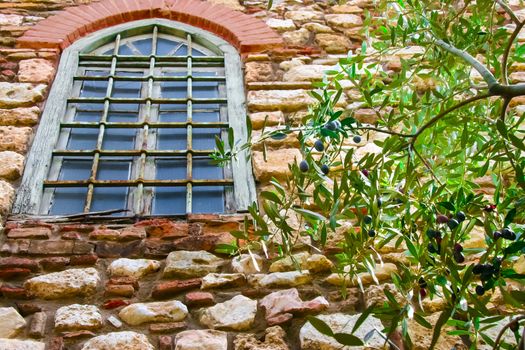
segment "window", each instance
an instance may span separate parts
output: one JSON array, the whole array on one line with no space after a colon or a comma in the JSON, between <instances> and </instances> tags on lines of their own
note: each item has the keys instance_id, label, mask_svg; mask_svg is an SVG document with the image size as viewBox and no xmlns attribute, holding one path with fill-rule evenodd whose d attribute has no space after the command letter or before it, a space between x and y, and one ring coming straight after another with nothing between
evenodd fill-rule
<instances>
[{"instance_id":1,"label":"window","mask_svg":"<svg viewBox=\"0 0 525 350\"><path fill-rule=\"evenodd\" d=\"M57 215L120 210L139 215L184 215L190 213L231 213L245 210L254 198L254 185L249 162L242 156L229 167L219 168L210 163L209 154L214 150L216 137L223 138L231 125L239 142L245 141L244 118L244 95L238 54L229 44L207 32L185 25L165 20L157 19L133 22L107 29L80 40L64 51L58 73L48 99L28 161L21 188L15 204L15 213Z\"/></svg>"}]
</instances>

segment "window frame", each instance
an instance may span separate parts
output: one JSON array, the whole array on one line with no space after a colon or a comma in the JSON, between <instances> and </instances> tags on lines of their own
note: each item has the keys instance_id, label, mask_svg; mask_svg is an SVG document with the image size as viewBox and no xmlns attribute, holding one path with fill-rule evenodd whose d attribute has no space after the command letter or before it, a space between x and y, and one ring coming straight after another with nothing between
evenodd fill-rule
<instances>
[{"instance_id":1,"label":"window frame","mask_svg":"<svg viewBox=\"0 0 525 350\"><path fill-rule=\"evenodd\" d=\"M190 34L194 41L210 50L220 52L224 57L224 66L226 82L226 91L228 122L230 127L234 130L236 141L243 143L247 141L245 97L241 66L241 60L237 50L224 40L202 29L178 22L164 19L149 19L129 22L101 30L78 40L63 51L57 73L44 108L31 149L27 157L25 170L13 207L12 214L36 215L41 216L53 216L40 213L44 192L44 184L52 164L52 153L60 134L60 124L68 110L67 105L74 89L74 79L79 66L79 55L94 51L113 41L117 34L122 34L126 37L141 35L156 26L162 29L163 33L172 34L179 37ZM235 207L233 212L245 212L255 200L255 185L248 150L244 150L231 164L233 182ZM147 216L173 216L148 214ZM132 212L131 216L140 214ZM218 213L223 216L228 213Z\"/></svg>"}]
</instances>

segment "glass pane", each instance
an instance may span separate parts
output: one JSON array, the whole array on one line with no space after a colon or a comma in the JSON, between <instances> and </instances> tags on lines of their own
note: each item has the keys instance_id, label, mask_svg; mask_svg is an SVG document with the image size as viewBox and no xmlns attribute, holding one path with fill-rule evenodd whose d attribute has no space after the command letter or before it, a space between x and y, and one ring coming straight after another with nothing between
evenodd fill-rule
<instances>
[{"instance_id":1,"label":"glass pane","mask_svg":"<svg viewBox=\"0 0 525 350\"><path fill-rule=\"evenodd\" d=\"M99 102L93 103L89 103L85 102L87 103L79 103L75 104L75 108L76 106L77 110L84 111L98 111L102 112L103 110L103 104L97 103Z\"/></svg>"},{"instance_id":2,"label":"glass pane","mask_svg":"<svg viewBox=\"0 0 525 350\"><path fill-rule=\"evenodd\" d=\"M109 111L110 112L126 112L138 114L140 104L136 103L116 103L110 102Z\"/></svg>"},{"instance_id":3,"label":"glass pane","mask_svg":"<svg viewBox=\"0 0 525 350\"><path fill-rule=\"evenodd\" d=\"M52 204L49 211L49 215L62 215L82 213L84 209L86 196L87 196L87 187L79 187L77 188L56 188L54 192Z\"/></svg>"},{"instance_id":4,"label":"glass pane","mask_svg":"<svg viewBox=\"0 0 525 350\"><path fill-rule=\"evenodd\" d=\"M71 130L67 147L68 150L86 150L95 149L97 142L99 130L98 128L75 128Z\"/></svg>"},{"instance_id":5,"label":"glass pane","mask_svg":"<svg viewBox=\"0 0 525 350\"><path fill-rule=\"evenodd\" d=\"M135 138L137 130L131 128L127 129L121 128L109 128L105 130L104 137L102 145L102 149L111 150L135 150Z\"/></svg>"},{"instance_id":6,"label":"glass pane","mask_svg":"<svg viewBox=\"0 0 525 350\"><path fill-rule=\"evenodd\" d=\"M192 189L192 195L193 213L217 213L224 212L225 203L224 188L223 186L194 186Z\"/></svg>"},{"instance_id":7,"label":"glass pane","mask_svg":"<svg viewBox=\"0 0 525 350\"><path fill-rule=\"evenodd\" d=\"M128 189L127 187L95 187L91 207L91 211L102 211L118 209L127 209L126 200L127 202Z\"/></svg>"},{"instance_id":8,"label":"glass pane","mask_svg":"<svg viewBox=\"0 0 525 350\"><path fill-rule=\"evenodd\" d=\"M193 121L198 123L209 122L218 122L219 120L219 112L217 111L194 111L192 115L193 119Z\"/></svg>"},{"instance_id":9,"label":"glass pane","mask_svg":"<svg viewBox=\"0 0 525 350\"><path fill-rule=\"evenodd\" d=\"M182 111L164 112L160 112L159 117L161 122L185 122L187 118L187 114L186 110ZM186 108L186 105L182 107Z\"/></svg>"},{"instance_id":10,"label":"glass pane","mask_svg":"<svg viewBox=\"0 0 525 350\"><path fill-rule=\"evenodd\" d=\"M75 159L65 159L62 161L59 178L61 180L88 180L90 177L92 165L92 159L81 159L83 160Z\"/></svg>"},{"instance_id":11,"label":"glass pane","mask_svg":"<svg viewBox=\"0 0 525 350\"><path fill-rule=\"evenodd\" d=\"M77 111L75 115L74 120L80 122L98 122L101 120L102 112L100 111Z\"/></svg>"},{"instance_id":12,"label":"glass pane","mask_svg":"<svg viewBox=\"0 0 525 350\"><path fill-rule=\"evenodd\" d=\"M187 97L187 81L175 81L171 82L161 82L161 97L164 98L179 98L179 99Z\"/></svg>"},{"instance_id":13,"label":"glass pane","mask_svg":"<svg viewBox=\"0 0 525 350\"><path fill-rule=\"evenodd\" d=\"M192 165L192 174L194 179L223 179L223 169L212 163L210 158L200 158L194 157Z\"/></svg>"},{"instance_id":14,"label":"glass pane","mask_svg":"<svg viewBox=\"0 0 525 350\"><path fill-rule=\"evenodd\" d=\"M172 52L182 43L180 42L163 38L158 38L157 43L157 55L160 56L167 56L174 53Z\"/></svg>"},{"instance_id":15,"label":"glass pane","mask_svg":"<svg viewBox=\"0 0 525 350\"><path fill-rule=\"evenodd\" d=\"M108 122L137 122L138 120L138 114L136 113L130 112L126 112L110 111L108 114Z\"/></svg>"},{"instance_id":16,"label":"glass pane","mask_svg":"<svg viewBox=\"0 0 525 350\"><path fill-rule=\"evenodd\" d=\"M153 203L153 215L169 215L186 214L186 187L159 187L155 188Z\"/></svg>"},{"instance_id":17,"label":"glass pane","mask_svg":"<svg viewBox=\"0 0 525 350\"><path fill-rule=\"evenodd\" d=\"M112 97L119 98L136 98L140 97L140 93L142 82L140 81L130 81L116 80L113 86ZM116 75L119 76L128 76L139 77L143 76L143 72L136 72L118 71Z\"/></svg>"},{"instance_id":18,"label":"glass pane","mask_svg":"<svg viewBox=\"0 0 525 350\"><path fill-rule=\"evenodd\" d=\"M187 147L187 132L186 128L162 128L158 130L158 134L157 149L162 150L185 150Z\"/></svg>"},{"instance_id":19,"label":"glass pane","mask_svg":"<svg viewBox=\"0 0 525 350\"><path fill-rule=\"evenodd\" d=\"M126 44L122 44L124 45L120 45L118 53L120 55L135 55L131 48Z\"/></svg>"},{"instance_id":20,"label":"glass pane","mask_svg":"<svg viewBox=\"0 0 525 350\"><path fill-rule=\"evenodd\" d=\"M199 50L193 48L192 51L192 56L198 56L196 57L202 56L206 56L206 54Z\"/></svg>"},{"instance_id":21,"label":"glass pane","mask_svg":"<svg viewBox=\"0 0 525 350\"><path fill-rule=\"evenodd\" d=\"M220 137L220 128L193 128L192 137L193 142L192 145L193 149L198 150L213 150L215 147L215 138L216 136Z\"/></svg>"},{"instance_id":22,"label":"glass pane","mask_svg":"<svg viewBox=\"0 0 525 350\"><path fill-rule=\"evenodd\" d=\"M107 92L108 81L106 80L101 81L97 80L83 80L79 97L99 97L97 98L105 97ZM106 72L100 72L86 71L86 76L95 76L106 75Z\"/></svg>"},{"instance_id":23,"label":"glass pane","mask_svg":"<svg viewBox=\"0 0 525 350\"><path fill-rule=\"evenodd\" d=\"M193 97L196 98L217 98L219 97L218 88L218 82L212 82L196 81L198 82L193 82L192 93L193 91Z\"/></svg>"},{"instance_id":24,"label":"glass pane","mask_svg":"<svg viewBox=\"0 0 525 350\"><path fill-rule=\"evenodd\" d=\"M131 165L131 161L102 160L98 163L97 180L129 180Z\"/></svg>"},{"instance_id":25,"label":"glass pane","mask_svg":"<svg viewBox=\"0 0 525 350\"><path fill-rule=\"evenodd\" d=\"M133 40L132 45L139 51L141 55L148 56L152 53L152 38L147 38L142 40L134 41Z\"/></svg>"},{"instance_id":26,"label":"glass pane","mask_svg":"<svg viewBox=\"0 0 525 350\"><path fill-rule=\"evenodd\" d=\"M183 44L183 45L179 47L173 55L174 56L187 56L188 52L188 48L186 44Z\"/></svg>"},{"instance_id":27,"label":"glass pane","mask_svg":"<svg viewBox=\"0 0 525 350\"><path fill-rule=\"evenodd\" d=\"M156 179L161 180L175 180L186 179L187 171L187 158L181 158L179 159L157 159L155 163L156 165Z\"/></svg>"}]
</instances>

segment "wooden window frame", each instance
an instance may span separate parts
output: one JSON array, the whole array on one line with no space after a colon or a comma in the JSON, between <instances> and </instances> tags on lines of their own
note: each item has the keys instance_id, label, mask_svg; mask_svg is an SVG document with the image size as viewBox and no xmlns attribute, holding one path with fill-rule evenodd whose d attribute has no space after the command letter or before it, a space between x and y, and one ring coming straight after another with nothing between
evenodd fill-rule
<instances>
[{"instance_id":1,"label":"wooden window frame","mask_svg":"<svg viewBox=\"0 0 525 350\"><path fill-rule=\"evenodd\" d=\"M142 34L154 27L162 27L163 32L179 37L189 34L201 45L213 51L219 52L223 55L226 84L227 110L229 126L234 130L236 141L242 143L247 141L245 98L240 57L237 51L230 44L207 31L178 22L164 19L149 19L130 22L101 30L77 41L62 52L58 71L46 102L32 146L27 158L25 171L13 207L12 214L35 215L48 215L40 213L44 194L44 183L51 167L53 150L60 135L60 124L67 111L68 99L71 95L74 87L74 78L79 66L79 56L103 46L114 40L116 35L122 34L127 37ZM231 164L235 204L234 212L245 212L255 200L255 185L248 150L244 150Z\"/></svg>"}]
</instances>

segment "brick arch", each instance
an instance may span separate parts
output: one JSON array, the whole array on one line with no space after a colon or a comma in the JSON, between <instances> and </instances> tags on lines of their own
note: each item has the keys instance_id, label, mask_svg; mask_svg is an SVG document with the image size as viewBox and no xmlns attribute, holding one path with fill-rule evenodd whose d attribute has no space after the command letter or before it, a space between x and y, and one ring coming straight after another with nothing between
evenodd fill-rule
<instances>
[{"instance_id":1,"label":"brick arch","mask_svg":"<svg viewBox=\"0 0 525 350\"><path fill-rule=\"evenodd\" d=\"M92 4L68 8L41 21L17 39L17 47L24 48L42 48L65 49L76 40L92 32L126 22L151 18L161 18L174 20L207 30L226 40L238 49L241 54L252 52L258 52L279 46L283 44L282 38L261 20L219 4L214 4L201 0L103 0Z\"/></svg>"}]
</instances>

